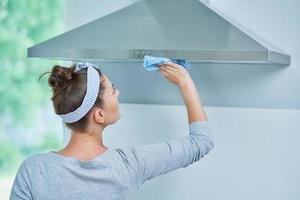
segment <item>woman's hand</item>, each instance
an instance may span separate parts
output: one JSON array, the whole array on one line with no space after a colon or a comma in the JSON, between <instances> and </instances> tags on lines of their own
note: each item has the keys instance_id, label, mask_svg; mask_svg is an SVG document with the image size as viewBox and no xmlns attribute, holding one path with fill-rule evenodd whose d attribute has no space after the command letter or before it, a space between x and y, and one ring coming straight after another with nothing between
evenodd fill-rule
<instances>
[{"instance_id":1,"label":"woman's hand","mask_svg":"<svg viewBox=\"0 0 300 200\"><path fill-rule=\"evenodd\" d=\"M207 121L207 117L205 112L202 106L202 103L196 87L194 83L187 70L182 66L178 64L170 62L167 62L169 63L159 65L160 72L164 75L167 80L179 86L187 109L188 114L189 124L190 124L195 121L201 120L202 121Z\"/></svg>"},{"instance_id":2,"label":"woman's hand","mask_svg":"<svg viewBox=\"0 0 300 200\"><path fill-rule=\"evenodd\" d=\"M167 62L169 63L161 64L159 66L160 71L169 82L176 84L179 86L182 86L189 83L191 80L191 78L187 70L182 66L178 64L171 62Z\"/></svg>"}]
</instances>

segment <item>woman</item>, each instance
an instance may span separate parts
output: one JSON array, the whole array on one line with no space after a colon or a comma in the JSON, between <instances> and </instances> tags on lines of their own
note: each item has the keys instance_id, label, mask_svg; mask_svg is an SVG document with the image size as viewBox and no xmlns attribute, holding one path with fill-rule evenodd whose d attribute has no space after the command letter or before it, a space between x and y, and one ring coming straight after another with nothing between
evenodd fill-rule
<instances>
[{"instance_id":1,"label":"woman","mask_svg":"<svg viewBox=\"0 0 300 200\"><path fill-rule=\"evenodd\" d=\"M26 158L19 168L13 184L10 199L40 199L44 200L49 199L128 199L131 192L138 188L146 181L179 168L187 166L199 160L214 147L212 133L210 128L196 88L187 70L180 65L170 62L159 66L160 73L169 81L177 85L180 90L187 108L189 124L189 133L184 137L168 141L145 145L133 146L113 149L105 146L102 141L102 134L105 127L116 122L120 119L118 104L119 91L114 87L108 77L90 63L75 65L69 68L54 66L48 80L49 84L53 90L52 100L55 111L72 131L69 143L62 150L37 154Z\"/></svg>"}]
</instances>

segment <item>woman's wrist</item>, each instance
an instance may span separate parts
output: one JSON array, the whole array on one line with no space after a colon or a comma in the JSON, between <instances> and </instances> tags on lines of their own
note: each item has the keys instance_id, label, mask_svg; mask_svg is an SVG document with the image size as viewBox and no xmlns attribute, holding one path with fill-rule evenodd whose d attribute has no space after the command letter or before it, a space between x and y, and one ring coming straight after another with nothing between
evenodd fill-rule
<instances>
[{"instance_id":1,"label":"woman's wrist","mask_svg":"<svg viewBox=\"0 0 300 200\"><path fill-rule=\"evenodd\" d=\"M190 77L180 82L178 85L180 89L185 89L192 86L194 83L193 81Z\"/></svg>"}]
</instances>

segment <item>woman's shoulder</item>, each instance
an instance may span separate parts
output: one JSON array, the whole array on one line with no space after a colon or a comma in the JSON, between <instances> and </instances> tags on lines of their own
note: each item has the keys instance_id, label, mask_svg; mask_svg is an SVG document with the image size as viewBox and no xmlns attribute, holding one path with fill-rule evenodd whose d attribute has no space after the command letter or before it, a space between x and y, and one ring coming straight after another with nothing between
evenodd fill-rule
<instances>
[{"instance_id":1,"label":"woman's shoulder","mask_svg":"<svg viewBox=\"0 0 300 200\"><path fill-rule=\"evenodd\" d=\"M28 156L22 161L18 168L17 174L22 174L22 176L26 176L28 177L32 175L36 170L40 166L47 162L47 161L49 157L48 153L37 153Z\"/></svg>"},{"instance_id":2,"label":"woman's shoulder","mask_svg":"<svg viewBox=\"0 0 300 200\"><path fill-rule=\"evenodd\" d=\"M44 152L42 153L38 153L32 154L28 156L22 161L21 166L28 167L37 166L35 165L39 164L46 162L49 162L51 157L51 156L50 152Z\"/></svg>"},{"instance_id":3,"label":"woman's shoulder","mask_svg":"<svg viewBox=\"0 0 300 200\"><path fill-rule=\"evenodd\" d=\"M51 153L50 155L51 152L40 152L38 153L32 154L26 157L27 158L23 161L32 162L38 161L42 160L46 160L50 158L48 157L51 157Z\"/></svg>"}]
</instances>

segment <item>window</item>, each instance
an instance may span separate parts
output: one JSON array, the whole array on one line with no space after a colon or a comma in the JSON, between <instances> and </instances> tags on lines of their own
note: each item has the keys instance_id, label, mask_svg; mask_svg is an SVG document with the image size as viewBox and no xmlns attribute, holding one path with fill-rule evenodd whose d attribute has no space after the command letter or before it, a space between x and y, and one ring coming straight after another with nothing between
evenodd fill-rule
<instances>
[{"instance_id":1,"label":"window","mask_svg":"<svg viewBox=\"0 0 300 200\"><path fill-rule=\"evenodd\" d=\"M52 65L57 64L63 64L56 61L52 61L37 59L27 59L27 48L42 41L59 34L63 31L63 1L58 0L44 1L29 0L25 1L11 0L2 0L0 3L0 47L0 67L1 71L0 80L0 179L0 199L8 199L16 172L22 161L27 157L32 154L53 150L57 150L63 144L62 123L60 118L54 114L51 99L51 90L47 83L46 75L38 82L39 76L46 71L50 71Z\"/></svg>"}]
</instances>

